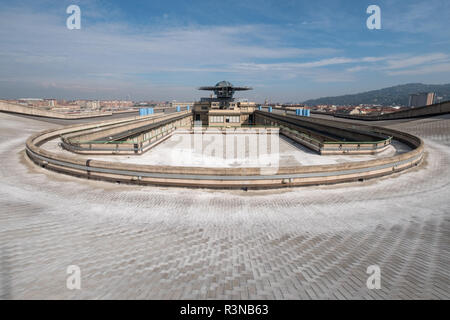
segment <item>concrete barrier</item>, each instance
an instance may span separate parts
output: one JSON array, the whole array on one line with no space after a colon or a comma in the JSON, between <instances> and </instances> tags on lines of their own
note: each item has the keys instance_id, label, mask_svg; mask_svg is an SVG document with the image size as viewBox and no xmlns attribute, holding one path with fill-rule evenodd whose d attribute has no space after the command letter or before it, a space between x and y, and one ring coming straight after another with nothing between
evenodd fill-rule
<instances>
[{"instance_id":1,"label":"concrete barrier","mask_svg":"<svg viewBox=\"0 0 450 320\"><path fill-rule=\"evenodd\" d=\"M0 111L4 112L20 114L29 115L48 118L61 119L67 119L72 120L90 118L110 116L114 113L111 112L91 112L84 114L68 114L58 113L53 111L43 110L38 108L32 107L24 106L3 101L0 101Z\"/></svg>"},{"instance_id":2,"label":"concrete barrier","mask_svg":"<svg viewBox=\"0 0 450 320\"><path fill-rule=\"evenodd\" d=\"M79 143L93 141L118 134L119 133L128 132L149 125L154 124L160 121L168 120L179 117L188 116L192 114L189 112L184 112L176 114L153 114L148 116L140 117L135 121L120 122L118 125L111 125L108 127L103 127L102 130L94 130L78 131L78 135L70 137L71 142L75 143Z\"/></svg>"},{"instance_id":3,"label":"concrete barrier","mask_svg":"<svg viewBox=\"0 0 450 320\"><path fill-rule=\"evenodd\" d=\"M406 110L374 116L368 115L356 115L336 114L332 114L336 117L341 118L345 118L357 120L373 121L388 120L392 120L412 118L423 117L427 117L450 113L450 101L444 102L428 106L419 107L411 108Z\"/></svg>"},{"instance_id":4,"label":"concrete barrier","mask_svg":"<svg viewBox=\"0 0 450 320\"><path fill-rule=\"evenodd\" d=\"M323 155L342 154L375 154L384 151L389 147L392 137L384 135L374 130L365 130L350 124L336 121L319 119L314 119L288 115L273 114L268 112L260 111L256 111L255 114L256 123L272 125L278 125L285 129L280 132L293 140Z\"/></svg>"},{"instance_id":5,"label":"concrete barrier","mask_svg":"<svg viewBox=\"0 0 450 320\"><path fill-rule=\"evenodd\" d=\"M142 154L169 137L177 126L183 126L192 125L192 114L189 112L182 112L166 115L140 117L138 120L132 121L122 122L117 125L111 125L78 131L76 135L72 134L66 134L61 137L62 145L65 149L75 153L86 154ZM107 136L115 137L117 139L104 140ZM133 135L136 138L123 140L122 139Z\"/></svg>"},{"instance_id":6,"label":"concrete barrier","mask_svg":"<svg viewBox=\"0 0 450 320\"><path fill-rule=\"evenodd\" d=\"M280 167L273 173L267 173L267 168L258 168L252 167L232 168L188 167L142 165L83 159L72 155L68 156L54 153L41 148L42 144L49 140L57 138L61 135L84 129L94 128L96 124L88 124L48 130L33 135L26 141L26 152L29 158L37 164L48 169L80 177L126 183L195 187L222 188L240 188L244 187L255 188L298 186L336 183L354 181L392 174L419 165L423 159L424 145L421 139L409 134L386 128L370 127L376 131L392 136L396 139L410 146L413 150L396 156L367 161L353 162L330 165L297 166L289 167Z\"/></svg>"}]
</instances>

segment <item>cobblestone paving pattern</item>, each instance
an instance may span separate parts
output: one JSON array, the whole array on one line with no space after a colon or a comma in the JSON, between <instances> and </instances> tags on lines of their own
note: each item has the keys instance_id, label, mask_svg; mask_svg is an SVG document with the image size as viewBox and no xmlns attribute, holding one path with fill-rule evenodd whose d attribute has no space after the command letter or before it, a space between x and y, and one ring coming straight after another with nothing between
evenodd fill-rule
<instances>
[{"instance_id":1,"label":"cobblestone paving pattern","mask_svg":"<svg viewBox=\"0 0 450 320\"><path fill-rule=\"evenodd\" d=\"M57 174L34 166L24 156L24 142L32 133L57 126L51 123L0 113L0 299L107 299L360 299L449 299L450 243L450 116L382 124L421 136L427 144L425 164L405 173L370 181L337 185L265 191L220 191L134 186L91 181ZM81 267L81 290L67 290L66 285L66 268L73 264ZM381 290L368 290L366 268L371 265L379 265L381 269Z\"/></svg>"}]
</instances>

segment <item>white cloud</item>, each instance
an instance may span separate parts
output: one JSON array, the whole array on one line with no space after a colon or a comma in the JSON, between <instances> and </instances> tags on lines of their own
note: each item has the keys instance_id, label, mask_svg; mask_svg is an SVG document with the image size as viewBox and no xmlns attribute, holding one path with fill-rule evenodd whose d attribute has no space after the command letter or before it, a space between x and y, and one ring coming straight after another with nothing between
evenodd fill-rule
<instances>
[{"instance_id":1,"label":"white cloud","mask_svg":"<svg viewBox=\"0 0 450 320\"><path fill-rule=\"evenodd\" d=\"M422 56L405 57L401 59L396 59L388 60L387 63L386 69L400 69L430 63L437 63L449 60L449 55L442 53L431 53L433 54L420 55Z\"/></svg>"},{"instance_id":2,"label":"white cloud","mask_svg":"<svg viewBox=\"0 0 450 320\"><path fill-rule=\"evenodd\" d=\"M340 57L335 57L337 58L332 58L309 62L301 63L293 63L289 62L285 63L240 63L232 65L233 69L245 71L287 71L316 68L328 66L341 64L345 64L352 63L358 60L348 58Z\"/></svg>"},{"instance_id":3,"label":"white cloud","mask_svg":"<svg viewBox=\"0 0 450 320\"><path fill-rule=\"evenodd\" d=\"M388 71L387 74L392 76L407 75L422 75L436 73L443 73L450 72L450 63L444 63L442 64L437 64L429 66L424 66L416 68L394 71Z\"/></svg>"},{"instance_id":4,"label":"white cloud","mask_svg":"<svg viewBox=\"0 0 450 320\"><path fill-rule=\"evenodd\" d=\"M365 70L369 70L371 68L368 66L357 66L353 67L346 69L346 71L351 73L358 72Z\"/></svg>"},{"instance_id":5,"label":"white cloud","mask_svg":"<svg viewBox=\"0 0 450 320\"><path fill-rule=\"evenodd\" d=\"M49 13L32 13L25 10L5 10L0 13L0 40L3 44L0 48L0 77L5 80L18 80L30 83L54 83L65 89L71 86L75 89L85 88L85 84L99 85L99 90L109 91L112 87L127 84L144 85L149 86L156 83L151 74L157 74L163 83L165 77L174 77L178 73L210 73L239 72L234 66L247 61L278 59L296 59L307 57L321 56L338 52L332 48L304 48L288 46L274 40L279 34L280 30L261 25L219 26L195 26L179 28L146 28L137 30L133 27L118 23L100 23L93 25L82 23L82 30L67 30L64 21L65 16L56 17ZM103 80L106 86L99 83Z\"/></svg>"},{"instance_id":6,"label":"white cloud","mask_svg":"<svg viewBox=\"0 0 450 320\"><path fill-rule=\"evenodd\" d=\"M0 21L9 27L0 29L0 39L2 43L0 54L9 56L25 68L34 64L53 64L61 62L71 69L91 71L96 69L100 73L113 71L118 72L139 73L183 69L188 65L194 68L200 66L236 63L245 60L295 58L328 54L337 51L331 48L303 48L283 46L279 43L264 43L252 44L252 40L262 34L279 32L262 25L252 25L229 27L218 26L212 27L190 27L160 30L134 30L125 25L115 24L99 24L92 26L84 24L81 30L69 31L52 16L43 14L39 15L27 13L1 12Z\"/></svg>"},{"instance_id":7,"label":"white cloud","mask_svg":"<svg viewBox=\"0 0 450 320\"><path fill-rule=\"evenodd\" d=\"M155 94L159 97L173 97L171 91L177 90L182 94L196 95L194 87L220 75L230 80L236 79L249 84L287 83L302 86L304 81L325 83L355 81L364 76L363 70L369 70L386 80L389 76L431 73L443 73L434 66L445 67L450 57L442 52L419 55L395 53L383 56L358 56L359 50L351 50L351 55L335 48L302 46L305 42L314 44L314 34L303 35L310 41L300 40L295 28L286 29L282 26L254 25L222 26L201 26L169 27L163 24L140 27L119 23L112 19L108 22L101 19L96 24L82 23L82 29L69 31L65 26L65 13L29 12L26 8L14 9L6 8L0 12L0 81L11 84L0 89L0 95L20 83L30 87L60 90L82 93L110 95L116 93L132 92L146 96ZM295 40L288 41L289 36L294 34ZM97 19L104 13L98 13Z\"/></svg>"}]
</instances>

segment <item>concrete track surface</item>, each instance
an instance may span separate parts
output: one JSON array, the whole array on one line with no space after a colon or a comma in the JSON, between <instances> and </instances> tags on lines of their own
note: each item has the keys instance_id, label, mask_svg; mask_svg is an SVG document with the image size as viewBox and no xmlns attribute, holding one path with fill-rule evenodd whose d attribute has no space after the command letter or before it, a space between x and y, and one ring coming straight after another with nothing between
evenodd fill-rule
<instances>
[{"instance_id":1,"label":"concrete track surface","mask_svg":"<svg viewBox=\"0 0 450 320\"><path fill-rule=\"evenodd\" d=\"M86 180L50 172L34 165L24 155L24 142L32 133L54 127L58 124L0 113L0 298L7 299L122 299L318 299L385 299L450 299L450 119L449 115L415 120L376 123L415 134L423 138L426 144L425 164L406 172L364 182L325 186L263 191L218 191L120 185ZM66 286L68 265L78 265L81 270L81 290L68 290ZM370 264L381 267L381 290L368 290L366 269Z\"/></svg>"}]
</instances>

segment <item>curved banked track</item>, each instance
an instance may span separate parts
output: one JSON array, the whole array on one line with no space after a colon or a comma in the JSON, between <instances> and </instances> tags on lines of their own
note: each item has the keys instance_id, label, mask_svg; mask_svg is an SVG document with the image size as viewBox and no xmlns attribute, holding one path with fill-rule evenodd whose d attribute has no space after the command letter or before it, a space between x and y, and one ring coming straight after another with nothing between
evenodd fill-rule
<instances>
[{"instance_id":1,"label":"curved banked track","mask_svg":"<svg viewBox=\"0 0 450 320\"><path fill-rule=\"evenodd\" d=\"M421 163L424 151L424 145L421 139L413 135L390 129L378 127L366 127L375 132L391 136L395 139L408 145L412 150L406 153L374 160L326 165L298 166L273 168L214 168L142 165L87 159L83 159L76 156L68 156L54 153L40 147L46 142L72 132L92 128L99 124L80 125L49 130L35 134L26 141L26 152L29 158L39 165L48 169L72 175L94 179L140 184L168 185L194 187L223 188L236 188L247 187L251 188L296 186L326 184L353 181L387 175L410 168Z\"/></svg>"}]
</instances>

